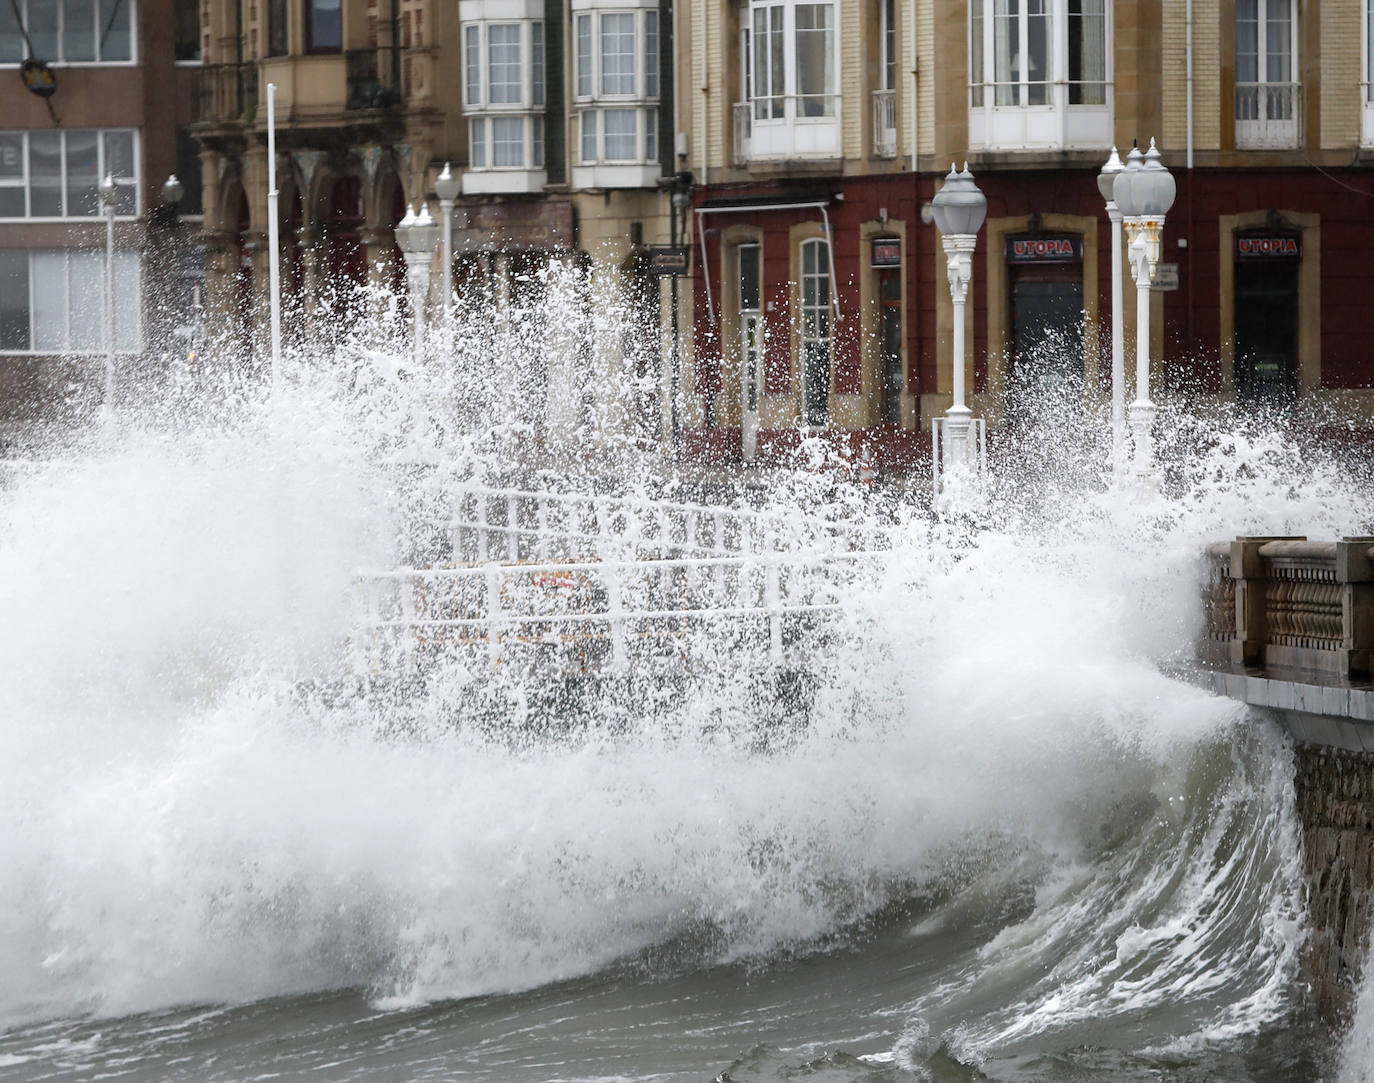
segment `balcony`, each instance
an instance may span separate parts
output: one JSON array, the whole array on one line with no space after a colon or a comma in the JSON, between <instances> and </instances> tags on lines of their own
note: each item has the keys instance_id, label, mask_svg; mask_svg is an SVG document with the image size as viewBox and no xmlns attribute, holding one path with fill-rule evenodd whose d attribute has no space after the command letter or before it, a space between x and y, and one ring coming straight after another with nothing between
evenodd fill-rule
<instances>
[{"instance_id":1,"label":"balcony","mask_svg":"<svg viewBox=\"0 0 1374 1083\"><path fill-rule=\"evenodd\" d=\"M873 157L890 159L896 157L897 137L897 106L895 90L878 90L873 92Z\"/></svg>"},{"instance_id":2,"label":"balcony","mask_svg":"<svg viewBox=\"0 0 1374 1083\"><path fill-rule=\"evenodd\" d=\"M1235 140L1237 149L1293 149L1300 145L1302 133L1302 86L1297 83L1236 83L1235 88L1235 111L1236 119Z\"/></svg>"},{"instance_id":3,"label":"balcony","mask_svg":"<svg viewBox=\"0 0 1374 1083\"><path fill-rule=\"evenodd\" d=\"M400 51L397 46L345 51L345 110L384 109L396 108L403 104L401 85Z\"/></svg>"},{"instance_id":4,"label":"balcony","mask_svg":"<svg viewBox=\"0 0 1374 1083\"><path fill-rule=\"evenodd\" d=\"M255 63L233 64L207 65L193 70L193 123L201 125L216 125L253 121L258 99L258 71Z\"/></svg>"},{"instance_id":5,"label":"balcony","mask_svg":"<svg viewBox=\"0 0 1374 1083\"><path fill-rule=\"evenodd\" d=\"M840 158L842 151L841 122L841 94L806 94L754 98L734 105L734 165L741 167L754 163L781 162L810 159L825 160Z\"/></svg>"}]
</instances>

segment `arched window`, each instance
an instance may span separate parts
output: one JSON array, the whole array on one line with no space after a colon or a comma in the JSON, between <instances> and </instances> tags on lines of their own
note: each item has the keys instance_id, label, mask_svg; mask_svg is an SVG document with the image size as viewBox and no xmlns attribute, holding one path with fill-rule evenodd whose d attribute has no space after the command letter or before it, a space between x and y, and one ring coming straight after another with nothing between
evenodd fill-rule
<instances>
[{"instance_id":1,"label":"arched window","mask_svg":"<svg viewBox=\"0 0 1374 1083\"><path fill-rule=\"evenodd\" d=\"M809 426L827 425L831 371L832 308L829 241L823 238L805 240L800 246L801 268L800 286L801 290L802 406L804 423Z\"/></svg>"}]
</instances>

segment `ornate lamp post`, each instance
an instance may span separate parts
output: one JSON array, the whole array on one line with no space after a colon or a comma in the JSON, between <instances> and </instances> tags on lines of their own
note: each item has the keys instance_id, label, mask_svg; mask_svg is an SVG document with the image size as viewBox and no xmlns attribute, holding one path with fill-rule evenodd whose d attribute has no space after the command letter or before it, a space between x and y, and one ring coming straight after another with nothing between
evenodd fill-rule
<instances>
[{"instance_id":1,"label":"ornate lamp post","mask_svg":"<svg viewBox=\"0 0 1374 1083\"><path fill-rule=\"evenodd\" d=\"M938 460L942 456L946 468L958 468L968 461L970 449L971 412L965 402L965 307L972 271L972 259L978 231L986 219L987 199L976 184L965 163L964 171L958 173L952 165L942 188L931 201L934 222L941 235L947 263L947 275L954 307L953 354L953 400L944 417L943 448L933 448Z\"/></svg>"},{"instance_id":2,"label":"ornate lamp post","mask_svg":"<svg viewBox=\"0 0 1374 1083\"><path fill-rule=\"evenodd\" d=\"M115 377L114 234L114 223L119 201L119 189L112 175L108 173L98 186L99 202L106 220L106 250L103 298L103 334L105 350L104 390L102 406L102 421L106 423L112 420Z\"/></svg>"},{"instance_id":3,"label":"ornate lamp post","mask_svg":"<svg viewBox=\"0 0 1374 1083\"><path fill-rule=\"evenodd\" d=\"M446 162L435 183L435 193L438 198L441 212L443 235L441 277L442 299L442 314L446 349L452 314L452 269L453 261L452 240L453 214L456 200L461 190L461 180L452 174L450 164Z\"/></svg>"},{"instance_id":4,"label":"ornate lamp post","mask_svg":"<svg viewBox=\"0 0 1374 1083\"><path fill-rule=\"evenodd\" d=\"M1125 396L1122 253L1122 213L1114 198L1115 179L1125 168L1120 159L1117 149L1114 145L1110 156L1098 175L1097 181L1099 190L1106 202L1106 210L1110 223L1112 246L1111 318L1112 322L1111 366L1111 424L1112 428L1111 465L1114 474L1122 469L1125 437Z\"/></svg>"},{"instance_id":5,"label":"ornate lamp post","mask_svg":"<svg viewBox=\"0 0 1374 1083\"><path fill-rule=\"evenodd\" d=\"M417 216L410 207L396 229L396 238L406 261L408 276L408 284L414 316L414 351L417 364L423 363L425 320L425 304L430 280L432 258L439 239L439 227L430 216L427 205L422 203L420 212Z\"/></svg>"},{"instance_id":6,"label":"ornate lamp post","mask_svg":"<svg viewBox=\"0 0 1374 1083\"><path fill-rule=\"evenodd\" d=\"M1149 474L1153 464L1152 428L1156 410L1150 399L1149 382L1149 318L1151 279L1160 257L1165 216L1173 204L1176 194L1176 181L1163 166L1153 138L1148 153L1142 157L1137 147L1132 149L1125 169L1116 176L1113 192L1130 238L1129 257L1133 277L1137 287L1137 346L1136 397L1130 408L1130 425L1134 440L1133 472L1141 478Z\"/></svg>"}]
</instances>

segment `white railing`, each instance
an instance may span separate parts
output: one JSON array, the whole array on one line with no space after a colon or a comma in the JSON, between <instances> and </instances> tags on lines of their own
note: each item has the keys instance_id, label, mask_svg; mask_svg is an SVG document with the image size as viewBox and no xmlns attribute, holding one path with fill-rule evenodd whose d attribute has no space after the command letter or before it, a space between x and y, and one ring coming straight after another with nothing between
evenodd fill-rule
<instances>
[{"instance_id":1,"label":"white railing","mask_svg":"<svg viewBox=\"0 0 1374 1083\"><path fill-rule=\"evenodd\" d=\"M823 93L758 97L734 104L734 164L739 167L756 160L768 161L831 158L841 155L841 95Z\"/></svg>"},{"instance_id":2,"label":"white railing","mask_svg":"<svg viewBox=\"0 0 1374 1083\"><path fill-rule=\"evenodd\" d=\"M896 156L897 138L897 107L895 90L878 90L873 92L873 156L877 158L892 158Z\"/></svg>"},{"instance_id":3,"label":"white railing","mask_svg":"<svg viewBox=\"0 0 1374 1083\"><path fill-rule=\"evenodd\" d=\"M1302 86L1298 83L1239 83L1235 84L1236 147L1242 149L1284 149L1299 147L1302 131Z\"/></svg>"},{"instance_id":4,"label":"white railing","mask_svg":"<svg viewBox=\"0 0 1374 1083\"><path fill-rule=\"evenodd\" d=\"M773 555L433 568L403 568L363 575L367 634L355 661L370 671L399 672L443 660L482 661L492 666L533 664L548 672L580 672L662 661L680 669L699 660L744 652L764 656L772 665L786 662L789 650L823 626L823 617L842 611L847 588L857 574L887 554L860 552L814 556Z\"/></svg>"}]
</instances>

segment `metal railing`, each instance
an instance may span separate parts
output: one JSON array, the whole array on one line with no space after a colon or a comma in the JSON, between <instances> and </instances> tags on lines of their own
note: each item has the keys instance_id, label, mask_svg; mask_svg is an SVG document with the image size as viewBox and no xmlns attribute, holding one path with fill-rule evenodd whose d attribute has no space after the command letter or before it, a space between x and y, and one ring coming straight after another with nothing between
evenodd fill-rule
<instances>
[{"instance_id":1,"label":"metal railing","mask_svg":"<svg viewBox=\"0 0 1374 1083\"><path fill-rule=\"evenodd\" d=\"M1209 664L1241 668L1278 668L1324 673L1346 678L1370 675L1374 644L1374 537L1345 538L1339 542L1315 542L1302 538L1243 538L1210 546L1204 591L1205 637L1199 647L1199 656Z\"/></svg>"},{"instance_id":2,"label":"metal railing","mask_svg":"<svg viewBox=\"0 0 1374 1083\"><path fill-rule=\"evenodd\" d=\"M345 106L346 110L383 109L399 107L402 103L400 52L398 46L348 50L344 52L345 62L346 96Z\"/></svg>"},{"instance_id":3,"label":"metal railing","mask_svg":"<svg viewBox=\"0 0 1374 1083\"><path fill-rule=\"evenodd\" d=\"M1238 83L1235 87L1236 147L1243 149L1281 149L1299 147L1302 133L1302 86L1298 83Z\"/></svg>"},{"instance_id":4,"label":"metal railing","mask_svg":"<svg viewBox=\"0 0 1374 1083\"><path fill-rule=\"evenodd\" d=\"M256 112L258 97L258 69L256 63L207 65L193 70L193 123L216 123L250 121Z\"/></svg>"},{"instance_id":5,"label":"metal railing","mask_svg":"<svg viewBox=\"0 0 1374 1083\"><path fill-rule=\"evenodd\" d=\"M840 120L842 96L838 93L764 96L733 104L733 165L740 167L753 160L786 158L794 154L804 156L817 154L817 148L807 148L803 138L796 138L791 145L770 147L762 154L754 141L767 130L788 127L797 134L815 122L824 122L835 126L837 133ZM838 142L832 150L838 154Z\"/></svg>"},{"instance_id":6,"label":"metal railing","mask_svg":"<svg viewBox=\"0 0 1374 1083\"><path fill-rule=\"evenodd\" d=\"M877 158L895 158L897 143L897 102L895 90L878 90L873 92L873 156Z\"/></svg>"}]
</instances>

